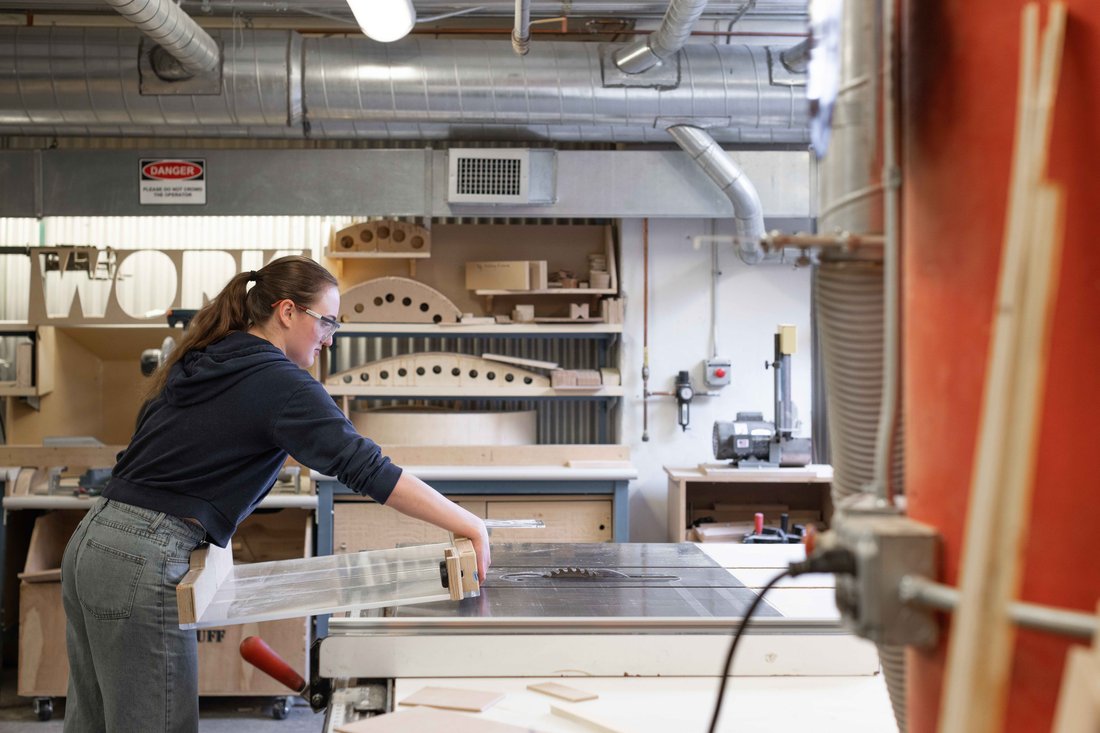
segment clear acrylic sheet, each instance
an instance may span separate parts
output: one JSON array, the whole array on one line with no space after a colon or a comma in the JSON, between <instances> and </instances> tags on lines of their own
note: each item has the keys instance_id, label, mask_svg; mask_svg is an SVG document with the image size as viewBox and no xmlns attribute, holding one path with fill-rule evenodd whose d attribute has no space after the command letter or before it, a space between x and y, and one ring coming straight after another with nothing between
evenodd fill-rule
<instances>
[{"instance_id":1,"label":"clear acrylic sheet","mask_svg":"<svg viewBox=\"0 0 1100 733\"><path fill-rule=\"evenodd\" d=\"M449 543L434 544L282 561L237 565L221 584L213 600L195 624L180 624L185 629L230 625L372 608L450 600L448 589L442 584L440 566Z\"/></svg>"}]
</instances>

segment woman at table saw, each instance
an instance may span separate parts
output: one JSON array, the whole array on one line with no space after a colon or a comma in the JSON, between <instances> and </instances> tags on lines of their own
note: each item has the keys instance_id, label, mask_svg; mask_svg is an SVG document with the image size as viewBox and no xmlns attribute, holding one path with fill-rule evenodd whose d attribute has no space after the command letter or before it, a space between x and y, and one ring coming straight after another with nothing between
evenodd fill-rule
<instances>
[{"instance_id":1,"label":"woman at table saw","mask_svg":"<svg viewBox=\"0 0 1100 733\"><path fill-rule=\"evenodd\" d=\"M67 648L71 668L64 731L152 731L193 732L198 730L197 644L194 632L178 629L175 587L187 572L190 552L205 541L226 547L239 523L252 512L273 485L287 455L386 505L472 540L482 579L491 561L484 522L389 461L374 442L359 435L323 388L307 371L338 328L339 294L336 278L308 257L279 258L259 270L235 275L212 302L197 313L181 342L153 378L151 398L100 499L82 521L66 548L62 568L63 603L67 617Z\"/></svg>"}]
</instances>

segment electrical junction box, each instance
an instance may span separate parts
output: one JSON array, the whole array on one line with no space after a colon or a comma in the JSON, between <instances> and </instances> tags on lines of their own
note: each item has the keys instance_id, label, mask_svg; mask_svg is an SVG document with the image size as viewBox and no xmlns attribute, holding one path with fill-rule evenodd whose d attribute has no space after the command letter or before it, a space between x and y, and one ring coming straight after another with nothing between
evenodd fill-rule
<instances>
[{"instance_id":1,"label":"electrical junction box","mask_svg":"<svg viewBox=\"0 0 1100 733\"><path fill-rule=\"evenodd\" d=\"M730 360L721 358L708 359L704 363L704 368L705 382L708 387L722 387L730 384L731 366Z\"/></svg>"},{"instance_id":2,"label":"electrical junction box","mask_svg":"<svg viewBox=\"0 0 1100 733\"><path fill-rule=\"evenodd\" d=\"M836 579L836 603L845 626L858 635L879 644L910 645L927 648L935 645L939 631L936 614L932 609L905 604L900 595L901 580L908 575L935 580L938 565L939 535L934 528L888 511L850 509L842 505L834 516L832 529L818 544L825 549L836 546L853 552L856 568L855 575L838 575Z\"/></svg>"}]
</instances>

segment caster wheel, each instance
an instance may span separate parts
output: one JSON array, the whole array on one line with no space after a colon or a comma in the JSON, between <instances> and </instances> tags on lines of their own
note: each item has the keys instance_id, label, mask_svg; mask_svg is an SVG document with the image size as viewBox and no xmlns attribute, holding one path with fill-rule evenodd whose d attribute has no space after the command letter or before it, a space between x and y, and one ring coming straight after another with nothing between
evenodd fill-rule
<instances>
[{"instance_id":1,"label":"caster wheel","mask_svg":"<svg viewBox=\"0 0 1100 733\"><path fill-rule=\"evenodd\" d=\"M53 710L53 703L52 698L35 698L33 702L33 708L38 720L43 722L48 721L52 718Z\"/></svg>"},{"instance_id":2,"label":"caster wheel","mask_svg":"<svg viewBox=\"0 0 1100 733\"><path fill-rule=\"evenodd\" d=\"M272 717L277 720L285 720L289 715L291 707L291 700L287 697L281 697L275 699L272 710Z\"/></svg>"}]
</instances>

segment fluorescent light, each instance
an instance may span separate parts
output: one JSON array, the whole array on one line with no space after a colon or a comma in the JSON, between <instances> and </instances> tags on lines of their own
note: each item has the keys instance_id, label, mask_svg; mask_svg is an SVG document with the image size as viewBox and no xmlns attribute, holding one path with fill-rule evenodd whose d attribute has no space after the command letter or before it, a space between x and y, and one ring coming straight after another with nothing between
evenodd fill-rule
<instances>
[{"instance_id":1,"label":"fluorescent light","mask_svg":"<svg viewBox=\"0 0 1100 733\"><path fill-rule=\"evenodd\" d=\"M348 4L356 20L364 34L374 40L381 42L392 42L404 37L411 31L416 21L416 13L411 0L348 0Z\"/></svg>"}]
</instances>

